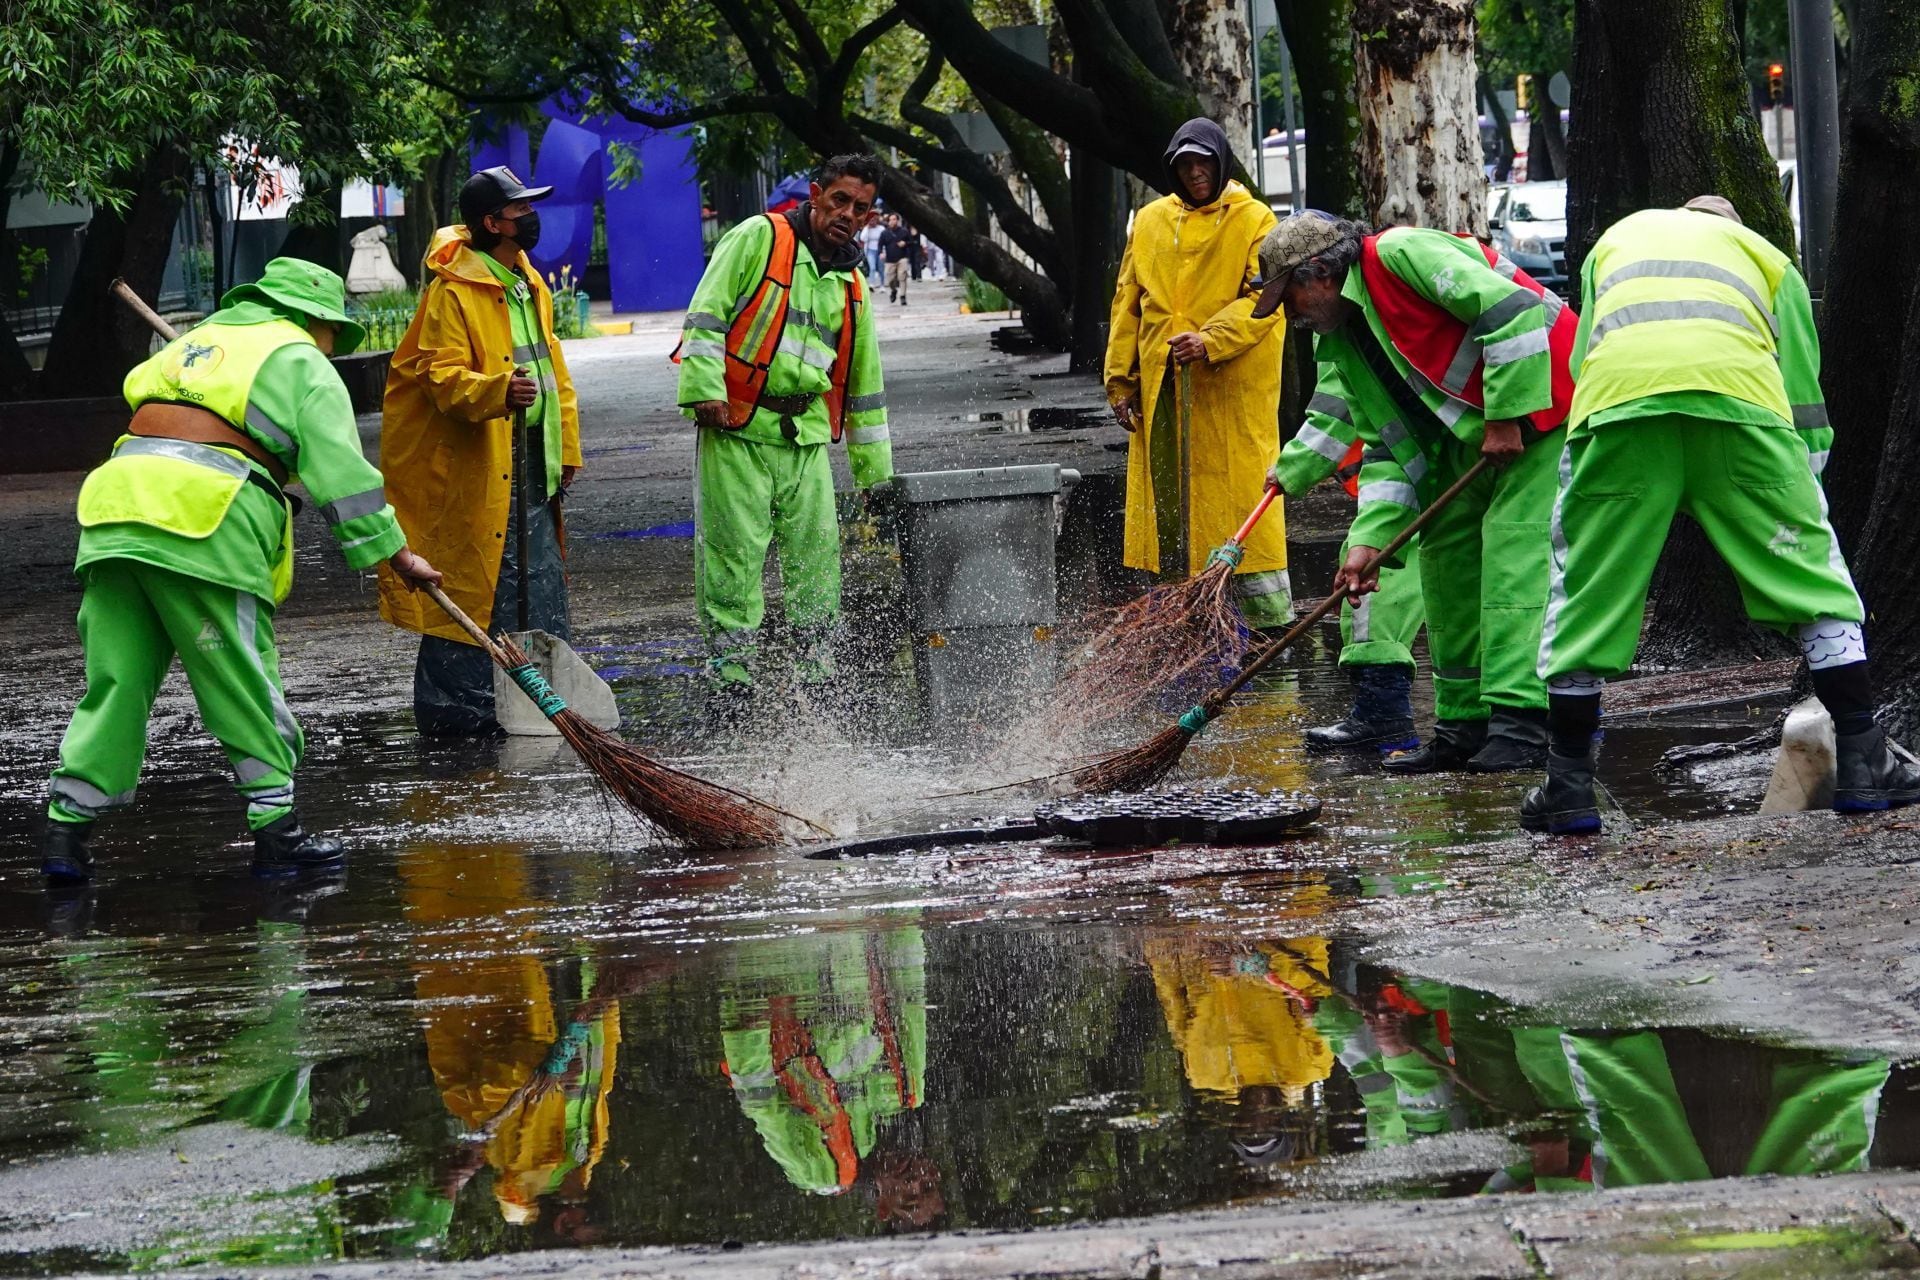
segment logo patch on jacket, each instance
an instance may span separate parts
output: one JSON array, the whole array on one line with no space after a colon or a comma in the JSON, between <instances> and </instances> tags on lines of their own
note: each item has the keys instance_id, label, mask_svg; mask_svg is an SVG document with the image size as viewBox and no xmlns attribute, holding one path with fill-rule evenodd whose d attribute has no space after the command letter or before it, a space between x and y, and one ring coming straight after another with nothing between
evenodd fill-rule
<instances>
[{"instance_id":1,"label":"logo patch on jacket","mask_svg":"<svg viewBox=\"0 0 1920 1280\"><path fill-rule=\"evenodd\" d=\"M1779 523L1775 534L1768 545L1771 553L1778 557L1782 557L1799 552L1802 545L1798 528L1783 523Z\"/></svg>"},{"instance_id":2,"label":"logo patch on jacket","mask_svg":"<svg viewBox=\"0 0 1920 1280\"><path fill-rule=\"evenodd\" d=\"M218 369L224 360L224 349L217 345L202 345L189 340L182 343L169 354L162 367L162 376L177 385L193 381Z\"/></svg>"}]
</instances>

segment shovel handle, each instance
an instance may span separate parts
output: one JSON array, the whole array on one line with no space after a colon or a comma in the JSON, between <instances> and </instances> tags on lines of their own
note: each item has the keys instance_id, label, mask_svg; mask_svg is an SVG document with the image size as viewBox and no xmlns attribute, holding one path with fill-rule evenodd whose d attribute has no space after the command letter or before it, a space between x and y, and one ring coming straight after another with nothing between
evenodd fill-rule
<instances>
[{"instance_id":1,"label":"shovel handle","mask_svg":"<svg viewBox=\"0 0 1920 1280\"><path fill-rule=\"evenodd\" d=\"M1262 518L1272 504L1279 496L1281 491L1278 485L1269 484L1265 490L1261 500L1230 540L1234 544L1243 544L1255 526Z\"/></svg>"},{"instance_id":2,"label":"shovel handle","mask_svg":"<svg viewBox=\"0 0 1920 1280\"><path fill-rule=\"evenodd\" d=\"M429 583L420 587L437 605L464 630L503 667L509 665L504 653L493 639L468 615L448 598L440 586Z\"/></svg>"},{"instance_id":3,"label":"shovel handle","mask_svg":"<svg viewBox=\"0 0 1920 1280\"><path fill-rule=\"evenodd\" d=\"M109 290L167 340L171 342L179 337L178 332L146 303L122 278L117 277L109 284Z\"/></svg>"},{"instance_id":4,"label":"shovel handle","mask_svg":"<svg viewBox=\"0 0 1920 1280\"><path fill-rule=\"evenodd\" d=\"M1338 592L1331 592L1319 605L1248 663L1235 679L1208 697L1204 704L1210 717L1217 714L1227 701L1284 651L1321 620L1339 607L1343 596ZM1369 573L1407 544L1432 517L1449 504L1493 465L1492 459L1481 457L1446 490L1422 511L1392 540L1367 563Z\"/></svg>"}]
</instances>

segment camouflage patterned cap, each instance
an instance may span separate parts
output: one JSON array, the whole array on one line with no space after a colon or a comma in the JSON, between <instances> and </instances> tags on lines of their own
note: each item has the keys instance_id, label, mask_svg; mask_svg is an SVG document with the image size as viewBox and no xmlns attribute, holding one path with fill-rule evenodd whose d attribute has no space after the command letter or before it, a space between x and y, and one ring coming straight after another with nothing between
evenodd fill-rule
<instances>
[{"instance_id":1,"label":"camouflage patterned cap","mask_svg":"<svg viewBox=\"0 0 1920 1280\"><path fill-rule=\"evenodd\" d=\"M1292 270L1309 259L1331 248L1341 240L1340 224L1329 215L1316 210L1308 210L1285 217L1267 236L1258 251L1262 278L1258 283L1261 291L1252 313L1253 318L1264 318L1279 307Z\"/></svg>"}]
</instances>

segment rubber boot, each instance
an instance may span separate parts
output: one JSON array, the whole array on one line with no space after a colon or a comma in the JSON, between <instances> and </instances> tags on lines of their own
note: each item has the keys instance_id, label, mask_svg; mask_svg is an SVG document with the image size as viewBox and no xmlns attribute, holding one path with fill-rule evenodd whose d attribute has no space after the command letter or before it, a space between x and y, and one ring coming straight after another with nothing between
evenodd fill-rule
<instances>
[{"instance_id":1,"label":"rubber boot","mask_svg":"<svg viewBox=\"0 0 1920 1280\"><path fill-rule=\"evenodd\" d=\"M1495 706L1490 720L1486 745L1468 761L1467 769L1475 773L1496 773L1520 771L1536 772L1545 766L1548 753L1548 722L1546 709Z\"/></svg>"},{"instance_id":2,"label":"rubber boot","mask_svg":"<svg viewBox=\"0 0 1920 1280\"><path fill-rule=\"evenodd\" d=\"M1309 729L1304 736L1306 751L1317 754L1372 747L1384 752L1415 750L1419 744L1412 713L1411 701L1412 671L1404 666L1369 664L1347 669L1355 695L1350 716L1335 724Z\"/></svg>"},{"instance_id":3,"label":"rubber boot","mask_svg":"<svg viewBox=\"0 0 1920 1280\"><path fill-rule=\"evenodd\" d=\"M1835 812L1868 812L1908 806L1920 801L1920 764L1908 750L1889 740L1883 728L1876 724L1863 733L1836 736L1836 781L1832 807Z\"/></svg>"},{"instance_id":4,"label":"rubber boot","mask_svg":"<svg viewBox=\"0 0 1920 1280\"><path fill-rule=\"evenodd\" d=\"M336 870L345 863L344 845L337 838L310 834L302 831L297 814L290 813L254 832L255 852L252 869L254 875L264 878L277 878L311 872Z\"/></svg>"},{"instance_id":5,"label":"rubber boot","mask_svg":"<svg viewBox=\"0 0 1920 1280\"><path fill-rule=\"evenodd\" d=\"M1409 775L1460 771L1466 769L1470 760L1487 744L1488 721L1441 720L1437 723L1431 740L1413 750L1393 753L1382 761L1382 768L1393 773Z\"/></svg>"},{"instance_id":6,"label":"rubber boot","mask_svg":"<svg viewBox=\"0 0 1920 1280\"><path fill-rule=\"evenodd\" d=\"M1596 747L1590 744L1585 755L1576 757L1564 756L1547 750L1545 783L1528 792L1521 805L1521 824L1524 830L1557 835L1595 834L1601 830L1594 785Z\"/></svg>"},{"instance_id":7,"label":"rubber boot","mask_svg":"<svg viewBox=\"0 0 1920 1280\"><path fill-rule=\"evenodd\" d=\"M83 884L92 880L94 871L93 859L88 845L93 827L91 822L71 823L48 819L41 843L41 871L50 888Z\"/></svg>"}]
</instances>

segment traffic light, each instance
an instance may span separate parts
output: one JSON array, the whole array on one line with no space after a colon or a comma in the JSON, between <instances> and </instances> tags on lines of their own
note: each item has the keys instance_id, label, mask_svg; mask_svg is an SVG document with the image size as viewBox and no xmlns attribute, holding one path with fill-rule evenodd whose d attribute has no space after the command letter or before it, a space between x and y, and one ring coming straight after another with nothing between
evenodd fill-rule
<instances>
[{"instance_id":1,"label":"traffic light","mask_svg":"<svg viewBox=\"0 0 1920 1280\"><path fill-rule=\"evenodd\" d=\"M1777 105L1783 101L1783 88L1784 68L1782 64L1775 62L1768 65L1768 87L1769 101Z\"/></svg>"}]
</instances>

